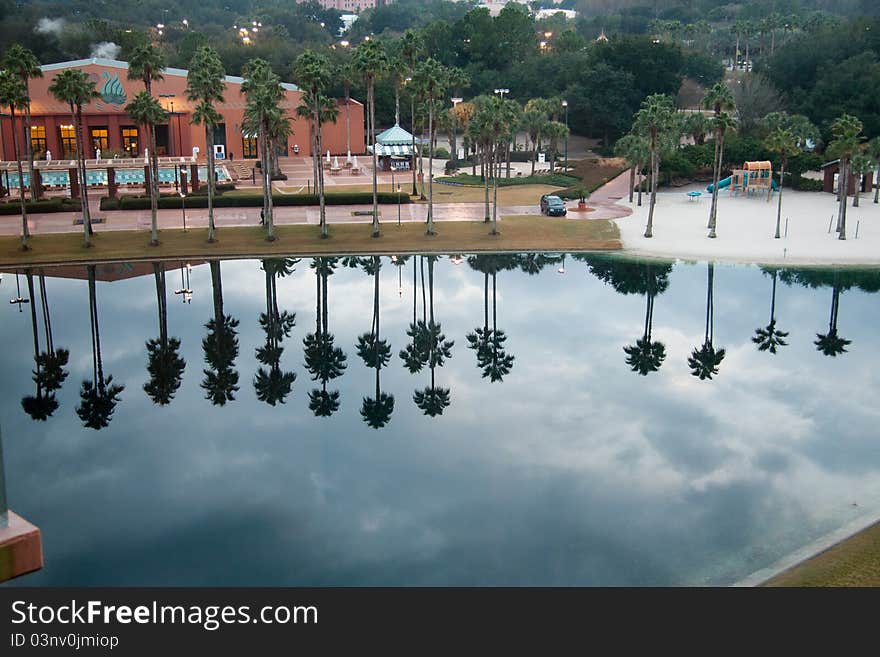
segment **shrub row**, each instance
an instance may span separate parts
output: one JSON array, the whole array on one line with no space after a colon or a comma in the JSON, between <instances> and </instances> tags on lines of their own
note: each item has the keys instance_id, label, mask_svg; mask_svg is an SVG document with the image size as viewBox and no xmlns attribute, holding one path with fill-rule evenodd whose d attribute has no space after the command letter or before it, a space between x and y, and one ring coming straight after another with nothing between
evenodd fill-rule
<instances>
[{"instance_id":1,"label":"shrub row","mask_svg":"<svg viewBox=\"0 0 880 657\"><path fill-rule=\"evenodd\" d=\"M145 196L123 196L118 199L102 198L100 206L103 211L118 210L144 210L150 208L150 198ZM263 207L263 197L260 193L246 195L228 195L214 197L214 207ZM350 192L325 194L326 205L365 205L372 204L372 192ZM273 195L273 206L311 206L320 204L316 194L298 194L296 195ZM378 197L379 204L410 203L410 196L404 193L379 192ZM183 200L177 195L160 197L158 203L159 209L181 209ZM207 196L195 196L186 198L186 208L207 208Z\"/></svg>"},{"instance_id":2,"label":"shrub row","mask_svg":"<svg viewBox=\"0 0 880 657\"><path fill-rule=\"evenodd\" d=\"M541 184L552 185L562 187L568 187L576 185L581 182L579 178L562 174L555 173L553 174L547 174L531 176L511 177L512 178L500 177L498 180L498 186L502 187L515 185L534 184ZM484 182L481 176L462 173L454 176L436 178L436 181L442 184L478 186L483 186Z\"/></svg>"},{"instance_id":3,"label":"shrub row","mask_svg":"<svg viewBox=\"0 0 880 657\"><path fill-rule=\"evenodd\" d=\"M53 198L36 201L26 201L26 209L28 213L80 212L81 208L81 203L79 199L61 198ZM21 215L21 209L20 202L16 200L3 203L0 203L0 215Z\"/></svg>"}]
</instances>

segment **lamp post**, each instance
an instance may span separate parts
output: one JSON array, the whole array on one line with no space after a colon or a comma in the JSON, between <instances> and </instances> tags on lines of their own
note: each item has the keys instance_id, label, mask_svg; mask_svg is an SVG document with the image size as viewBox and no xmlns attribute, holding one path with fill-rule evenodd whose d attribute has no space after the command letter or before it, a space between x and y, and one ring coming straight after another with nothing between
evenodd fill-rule
<instances>
[{"instance_id":1,"label":"lamp post","mask_svg":"<svg viewBox=\"0 0 880 657\"><path fill-rule=\"evenodd\" d=\"M565 165L566 173L568 173L568 131L567 129L565 139ZM568 100L562 100L562 105L565 110L565 124L566 128L568 129Z\"/></svg>"},{"instance_id":2,"label":"lamp post","mask_svg":"<svg viewBox=\"0 0 880 657\"><path fill-rule=\"evenodd\" d=\"M493 93L500 94L501 99L503 100L504 96L505 93L509 93L511 91L507 88L496 88Z\"/></svg>"},{"instance_id":3,"label":"lamp post","mask_svg":"<svg viewBox=\"0 0 880 657\"><path fill-rule=\"evenodd\" d=\"M401 187L399 183L398 182L396 189L397 189L398 201L398 227L402 226L401 225L401 202L400 198L401 192Z\"/></svg>"},{"instance_id":4,"label":"lamp post","mask_svg":"<svg viewBox=\"0 0 880 657\"><path fill-rule=\"evenodd\" d=\"M458 161L457 150L457 114L456 109L458 104L464 100L460 97L455 97L450 99L453 104L452 129L453 127L452 144L452 160L454 163Z\"/></svg>"}]
</instances>

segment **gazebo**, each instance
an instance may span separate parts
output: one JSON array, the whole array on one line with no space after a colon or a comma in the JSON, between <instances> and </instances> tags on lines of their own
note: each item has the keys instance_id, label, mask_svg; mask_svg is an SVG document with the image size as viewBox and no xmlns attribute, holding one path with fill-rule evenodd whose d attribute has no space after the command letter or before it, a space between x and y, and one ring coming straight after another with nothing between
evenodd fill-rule
<instances>
[{"instance_id":1,"label":"gazebo","mask_svg":"<svg viewBox=\"0 0 880 657\"><path fill-rule=\"evenodd\" d=\"M378 170L385 171L411 170L414 166L413 135L402 128L397 123L394 126L377 135L375 145L367 147L370 154L375 149L378 160Z\"/></svg>"}]
</instances>

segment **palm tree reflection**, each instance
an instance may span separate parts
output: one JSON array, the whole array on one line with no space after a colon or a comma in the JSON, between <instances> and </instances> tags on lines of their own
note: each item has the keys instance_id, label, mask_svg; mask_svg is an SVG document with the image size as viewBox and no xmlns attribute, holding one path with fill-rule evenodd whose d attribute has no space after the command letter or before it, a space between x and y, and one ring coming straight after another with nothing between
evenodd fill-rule
<instances>
[{"instance_id":1,"label":"palm tree reflection","mask_svg":"<svg viewBox=\"0 0 880 657\"><path fill-rule=\"evenodd\" d=\"M102 360L96 294L96 266L90 264L87 268L89 295L89 306L91 330L91 342L93 361L93 379L82 381L80 396L80 403L76 409L76 413L86 427L99 430L108 426L125 386L114 383L112 375L104 376Z\"/></svg>"},{"instance_id":2,"label":"palm tree reflection","mask_svg":"<svg viewBox=\"0 0 880 657\"><path fill-rule=\"evenodd\" d=\"M31 301L30 305L33 336L35 369L31 374L36 387L35 396L25 396L21 401L24 411L34 420L44 421L51 417L59 405L54 394L58 391L69 374L65 368L69 360L69 353L67 349L55 347L46 288L46 283L43 269L39 271L40 299L43 318L43 328L46 339L46 349L42 352L40 346L33 273L29 268L26 273L27 284Z\"/></svg>"},{"instance_id":3,"label":"palm tree reflection","mask_svg":"<svg viewBox=\"0 0 880 657\"><path fill-rule=\"evenodd\" d=\"M381 262L378 256L361 259L361 265L366 274L373 276L373 307L372 322L370 332L362 334L358 339L357 352L367 367L375 369L375 397L364 397L360 413L362 418L371 428L378 429L384 427L389 421L394 409L394 396L381 391L380 378L380 369L387 366L391 355L391 345L380 337L379 273L381 268Z\"/></svg>"},{"instance_id":4,"label":"palm tree reflection","mask_svg":"<svg viewBox=\"0 0 880 657\"><path fill-rule=\"evenodd\" d=\"M711 380L713 376L718 374L718 369L726 354L725 348L718 349L714 348L714 263L708 263L707 282L706 316L704 340L701 346L693 350L687 362L692 374L702 380Z\"/></svg>"},{"instance_id":5,"label":"palm tree reflection","mask_svg":"<svg viewBox=\"0 0 880 657\"><path fill-rule=\"evenodd\" d=\"M775 313L776 291L777 288L778 268L764 268L764 274L769 272L772 277L772 287L770 317L767 327L760 327L755 330L755 334L752 338L752 342L757 345L758 351L767 351L772 354L776 354L779 347L787 346L788 344L785 339L789 336L789 332L779 330L776 325Z\"/></svg>"},{"instance_id":6,"label":"palm tree reflection","mask_svg":"<svg viewBox=\"0 0 880 657\"><path fill-rule=\"evenodd\" d=\"M210 261L212 284L214 316L205 324L207 334L202 341L205 362L209 369L203 369L204 377L200 385L206 392L205 398L214 404L221 406L235 399L235 394L239 389L239 374L234 365L239 352L239 343L237 335L238 319L224 313L221 269L219 260Z\"/></svg>"},{"instance_id":7,"label":"palm tree reflection","mask_svg":"<svg viewBox=\"0 0 880 657\"><path fill-rule=\"evenodd\" d=\"M335 346L335 336L329 332L328 289L328 277L332 275L337 265L337 257L319 257L312 260L311 267L315 270L316 280L316 328L314 333L309 333L303 341L306 366L311 375L312 381L321 381L321 388L309 391L309 409L318 417L328 417L338 410L340 405L340 394L338 390L327 391L328 382L343 375L347 365L347 357L341 348Z\"/></svg>"},{"instance_id":8,"label":"palm tree reflection","mask_svg":"<svg viewBox=\"0 0 880 657\"><path fill-rule=\"evenodd\" d=\"M157 262L153 264L157 299L159 330L159 337L146 341L149 379L142 388L156 405L167 405L172 401L176 392L180 387L186 363L179 353L181 343L179 338L168 335L167 322L167 304L165 274L165 264Z\"/></svg>"},{"instance_id":9,"label":"palm tree reflection","mask_svg":"<svg viewBox=\"0 0 880 657\"><path fill-rule=\"evenodd\" d=\"M263 259L262 266L265 276L265 287L266 309L259 317L259 323L265 334L265 344L256 349L256 356L261 365L254 377L253 383L257 397L261 401L273 406L279 403L284 403L291 390L297 374L292 371L282 371L280 362L284 349L282 343L284 338L288 337L295 324L296 314L285 311L279 311L277 296L277 279L292 274L298 260L287 258Z\"/></svg>"},{"instance_id":10,"label":"palm tree reflection","mask_svg":"<svg viewBox=\"0 0 880 657\"><path fill-rule=\"evenodd\" d=\"M468 257L468 263L472 269L482 272L484 276L484 321L482 327L476 327L473 332L467 334L468 346L476 355L478 369L481 369L483 378L489 378L491 382L502 381L514 365L514 356L507 354L503 348L507 338L503 330L497 329L497 307L496 280L498 271L514 269L519 265L518 256L497 254L494 255L479 255ZM488 284L490 275L492 280L492 327L489 326Z\"/></svg>"}]
</instances>

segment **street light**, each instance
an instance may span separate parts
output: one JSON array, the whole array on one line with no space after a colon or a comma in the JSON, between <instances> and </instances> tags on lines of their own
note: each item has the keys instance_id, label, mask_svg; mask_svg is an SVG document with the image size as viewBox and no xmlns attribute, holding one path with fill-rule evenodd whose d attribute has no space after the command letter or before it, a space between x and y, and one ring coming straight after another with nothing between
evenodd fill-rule
<instances>
[{"instance_id":1,"label":"street light","mask_svg":"<svg viewBox=\"0 0 880 657\"><path fill-rule=\"evenodd\" d=\"M398 197L398 227L402 226L401 225L401 185L398 183L396 188Z\"/></svg>"},{"instance_id":2,"label":"street light","mask_svg":"<svg viewBox=\"0 0 880 657\"><path fill-rule=\"evenodd\" d=\"M565 125L567 129L565 137L565 165L566 173L568 173L568 136L569 138L568 129L568 100L562 100L562 105L565 110Z\"/></svg>"},{"instance_id":3,"label":"street light","mask_svg":"<svg viewBox=\"0 0 880 657\"><path fill-rule=\"evenodd\" d=\"M502 101L505 93L509 93L511 91L507 88L496 88L493 93L500 94Z\"/></svg>"},{"instance_id":4,"label":"street light","mask_svg":"<svg viewBox=\"0 0 880 657\"><path fill-rule=\"evenodd\" d=\"M19 312L22 312L22 304L26 304L30 302L30 299L24 298L21 295L20 283L19 274L16 270L16 289L17 287L16 297L9 301L10 304L17 304Z\"/></svg>"},{"instance_id":5,"label":"street light","mask_svg":"<svg viewBox=\"0 0 880 657\"><path fill-rule=\"evenodd\" d=\"M190 280L191 264L187 262L185 266L181 262L181 288L174 291L174 295L182 295L182 302L191 304L193 292L190 286ZM186 277L184 281L184 271L185 270Z\"/></svg>"}]
</instances>

